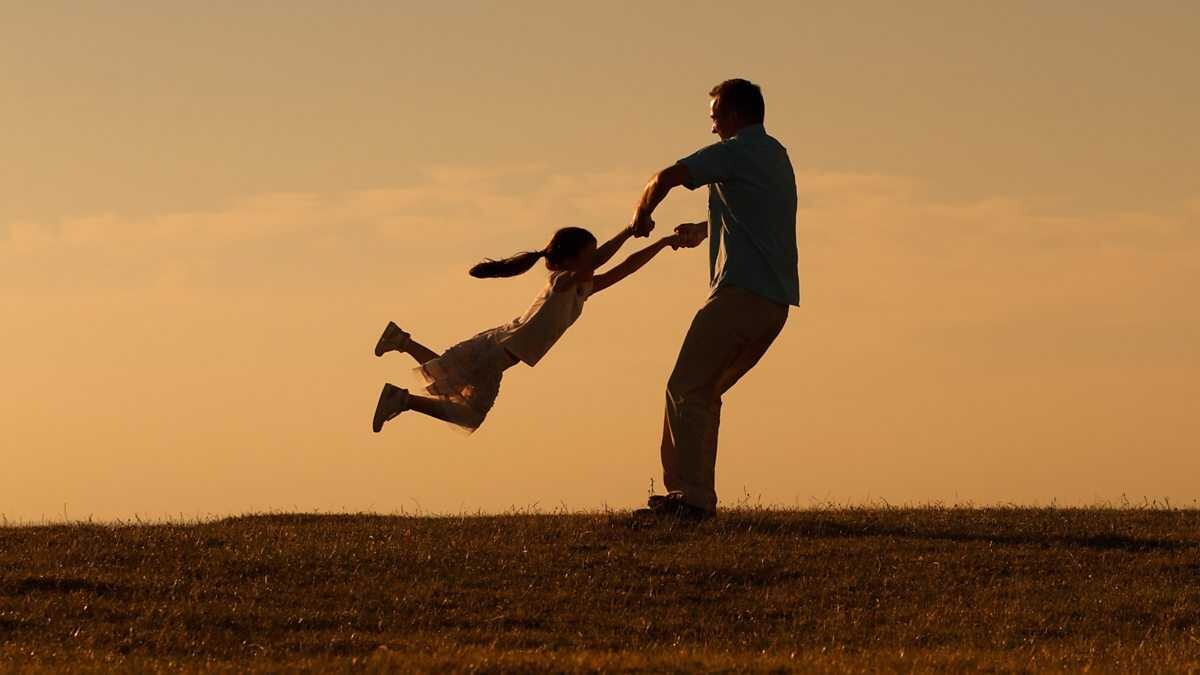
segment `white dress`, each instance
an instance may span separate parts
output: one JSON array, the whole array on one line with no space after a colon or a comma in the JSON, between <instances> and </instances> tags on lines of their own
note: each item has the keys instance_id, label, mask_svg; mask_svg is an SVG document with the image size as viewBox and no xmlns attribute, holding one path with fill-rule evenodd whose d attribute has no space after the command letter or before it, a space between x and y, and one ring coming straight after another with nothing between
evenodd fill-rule
<instances>
[{"instance_id":1,"label":"white dress","mask_svg":"<svg viewBox=\"0 0 1200 675\"><path fill-rule=\"evenodd\" d=\"M498 393L503 371L519 362L534 366L581 314L583 305L591 292L594 283L590 280L574 284L564 291L554 292L554 282L565 272L553 272L526 312L504 325L481 332L449 348L441 356L418 367L414 372L424 381L426 393L444 401L448 421L469 433L478 428L494 404Z\"/></svg>"}]
</instances>

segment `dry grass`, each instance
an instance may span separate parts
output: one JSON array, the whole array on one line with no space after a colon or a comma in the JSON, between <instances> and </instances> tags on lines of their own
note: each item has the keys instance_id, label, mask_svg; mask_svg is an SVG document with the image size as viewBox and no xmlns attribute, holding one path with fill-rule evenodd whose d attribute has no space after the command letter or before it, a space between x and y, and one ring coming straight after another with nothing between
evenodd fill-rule
<instances>
[{"instance_id":1,"label":"dry grass","mask_svg":"<svg viewBox=\"0 0 1200 675\"><path fill-rule=\"evenodd\" d=\"M845 671L944 670L1199 671L1200 667L1200 511L1167 509L923 508L775 510L741 508L704 524L631 527L624 513L431 517L356 515L261 515L190 524L20 526L0 529L0 670L150 670L575 671Z\"/></svg>"}]
</instances>

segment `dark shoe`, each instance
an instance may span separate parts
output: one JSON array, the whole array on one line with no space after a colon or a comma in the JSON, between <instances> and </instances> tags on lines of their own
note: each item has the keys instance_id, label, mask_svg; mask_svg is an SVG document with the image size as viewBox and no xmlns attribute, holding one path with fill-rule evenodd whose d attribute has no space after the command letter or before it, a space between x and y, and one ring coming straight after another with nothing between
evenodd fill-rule
<instances>
[{"instance_id":1,"label":"dark shoe","mask_svg":"<svg viewBox=\"0 0 1200 675\"><path fill-rule=\"evenodd\" d=\"M663 495L651 495L648 500L648 507L634 512L636 517L659 516L673 517L684 520L699 521L706 520L715 516L715 512L687 503L684 499L684 494L680 491L673 491Z\"/></svg>"},{"instance_id":2,"label":"dark shoe","mask_svg":"<svg viewBox=\"0 0 1200 675\"><path fill-rule=\"evenodd\" d=\"M389 321L377 342L374 352L377 357L381 356L389 351L401 351L407 347L410 335L401 329L393 322Z\"/></svg>"},{"instance_id":3,"label":"dark shoe","mask_svg":"<svg viewBox=\"0 0 1200 675\"><path fill-rule=\"evenodd\" d=\"M661 509L674 504L686 503L683 492L679 490L672 490L665 494L651 494L647 500L649 509Z\"/></svg>"},{"instance_id":4,"label":"dark shoe","mask_svg":"<svg viewBox=\"0 0 1200 675\"><path fill-rule=\"evenodd\" d=\"M407 409L409 392L386 382L380 394L375 411L372 424L373 431L378 433L385 422L393 418Z\"/></svg>"}]
</instances>

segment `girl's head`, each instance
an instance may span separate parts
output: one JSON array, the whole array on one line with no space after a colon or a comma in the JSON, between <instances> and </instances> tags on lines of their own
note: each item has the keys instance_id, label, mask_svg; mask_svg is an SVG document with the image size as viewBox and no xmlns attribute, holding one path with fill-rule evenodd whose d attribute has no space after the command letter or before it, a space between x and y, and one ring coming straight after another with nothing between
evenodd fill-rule
<instances>
[{"instance_id":1,"label":"girl's head","mask_svg":"<svg viewBox=\"0 0 1200 675\"><path fill-rule=\"evenodd\" d=\"M597 245L596 237L588 230L578 227L566 227L555 232L548 245L540 251L523 252L501 260L485 260L470 269L469 274L476 278L508 277L521 274L529 270L540 258L545 258L547 268L552 271L583 271L591 268Z\"/></svg>"}]
</instances>

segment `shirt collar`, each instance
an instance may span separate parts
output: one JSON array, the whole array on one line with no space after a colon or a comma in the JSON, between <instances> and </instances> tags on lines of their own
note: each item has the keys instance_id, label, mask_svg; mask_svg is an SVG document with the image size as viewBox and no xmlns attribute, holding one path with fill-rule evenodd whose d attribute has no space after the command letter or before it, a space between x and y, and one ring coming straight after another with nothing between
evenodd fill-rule
<instances>
[{"instance_id":1,"label":"shirt collar","mask_svg":"<svg viewBox=\"0 0 1200 675\"><path fill-rule=\"evenodd\" d=\"M734 136L766 135L765 128L763 123L757 123L755 124L747 125L741 128Z\"/></svg>"}]
</instances>

